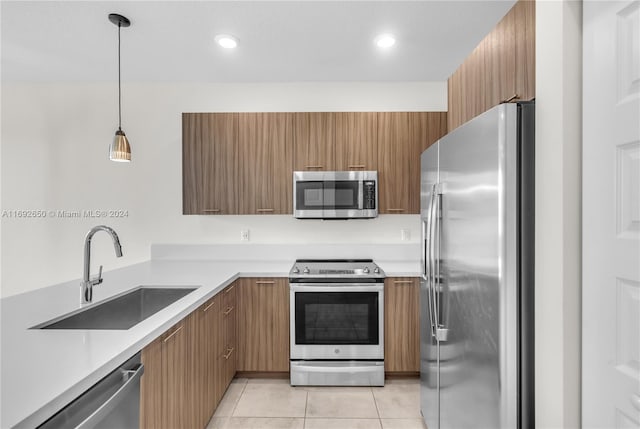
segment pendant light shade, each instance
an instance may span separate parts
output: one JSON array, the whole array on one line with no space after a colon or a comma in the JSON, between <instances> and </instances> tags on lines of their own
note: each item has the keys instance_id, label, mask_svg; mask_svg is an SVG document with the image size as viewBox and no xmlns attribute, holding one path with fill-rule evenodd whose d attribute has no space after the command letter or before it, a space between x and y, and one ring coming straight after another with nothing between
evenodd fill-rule
<instances>
[{"instance_id":1,"label":"pendant light shade","mask_svg":"<svg viewBox=\"0 0 640 429\"><path fill-rule=\"evenodd\" d=\"M108 18L110 22L118 26L118 116L119 118L118 129L115 134L114 138L109 148L109 159L118 162L131 162L131 150L129 142L124 132L121 127L121 60L120 37L120 33L121 27L126 27L130 26L130 20L123 16L118 14L109 14Z\"/></svg>"},{"instance_id":2,"label":"pendant light shade","mask_svg":"<svg viewBox=\"0 0 640 429\"><path fill-rule=\"evenodd\" d=\"M109 156L110 160L118 162L130 162L131 158L131 151L129 143L127 138L123 131L120 129L116 131L113 141L110 146L109 151Z\"/></svg>"}]
</instances>

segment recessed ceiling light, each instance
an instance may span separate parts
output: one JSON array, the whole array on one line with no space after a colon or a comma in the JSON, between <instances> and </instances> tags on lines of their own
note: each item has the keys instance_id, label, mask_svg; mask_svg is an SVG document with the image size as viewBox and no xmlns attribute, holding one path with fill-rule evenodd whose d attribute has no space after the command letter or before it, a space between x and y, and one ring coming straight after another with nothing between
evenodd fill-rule
<instances>
[{"instance_id":1,"label":"recessed ceiling light","mask_svg":"<svg viewBox=\"0 0 640 429\"><path fill-rule=\"evenodd\" d=\"M386 33L384 34L379 35L374 39L374 43L380 48L388 48L394 45L396 40L395 41L395 37L391 34Z\"/></svg>"},{"instance_id":2,"label":"recessed ceiling light","mask_svg":"<svg viewBox=\"0 0 640 429\"><path fill-rule=\"evenodd\" d=\"M238 43L238 39L233 36L225 34L221 34L216 36L215 37L215 41L222 47L226 49L231 49L236 48Z\"/></svg>"}]
</instances>

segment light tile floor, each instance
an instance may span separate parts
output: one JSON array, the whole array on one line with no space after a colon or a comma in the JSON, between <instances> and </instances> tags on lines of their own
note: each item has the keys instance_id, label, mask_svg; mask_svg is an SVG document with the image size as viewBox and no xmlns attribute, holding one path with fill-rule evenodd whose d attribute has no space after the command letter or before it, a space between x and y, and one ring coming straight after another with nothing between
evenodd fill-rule
<instances>
[{"instance_id":1,"label":"light tile floor","mask_svg":"<svg viewBox=\"0 0 640 429\"><path fill-rule=\"evenodd\" d=\"M387 380L385 387L291 387L288 380L280 379L234 379L208 425L207 429L426 429L420 414L419 391L419 383L418 379L402 380Z\"/></svg>"}]
</instances>

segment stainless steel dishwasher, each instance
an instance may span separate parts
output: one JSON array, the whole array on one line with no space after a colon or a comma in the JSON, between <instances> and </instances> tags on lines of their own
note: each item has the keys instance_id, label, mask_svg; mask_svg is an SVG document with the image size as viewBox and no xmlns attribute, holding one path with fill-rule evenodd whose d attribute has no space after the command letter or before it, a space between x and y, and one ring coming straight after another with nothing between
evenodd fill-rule
<instances>
[{"instance_id":1,"label":"stainless steel dishwasher","mask_svg":"<svg viewBox=\"0 0 640 429\"><path fill-rule=\"evenodd\" d=\"M49 429L55 428L98 429L120 429L139 428L140 402L140 379L144 371L144 367L141 362L141 353L138 353L121 366L105 377L44 423L38 428Z\"/></svg>"}]
</instances>

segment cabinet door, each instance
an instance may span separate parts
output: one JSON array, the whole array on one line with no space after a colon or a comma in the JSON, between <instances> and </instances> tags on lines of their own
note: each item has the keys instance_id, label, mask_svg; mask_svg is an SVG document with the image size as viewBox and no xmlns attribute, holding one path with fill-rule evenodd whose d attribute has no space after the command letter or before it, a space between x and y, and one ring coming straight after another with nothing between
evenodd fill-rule
<instances>
[{"instance_id":1,"label":"cabinet door","mask_svg":"<svg viewBox=\"0 0 640 429\"><path fill-rule=\"evenodd\" d=\"M221 397L215 387L216 379L215 367L218 351L219 324L217 318L221 305L220 298L216 296L205 303L193 313L195 331L194 339L192 358L193 362L190 368L194 376L190 377L195 386L194 410L196 427L201 428L205 427L213 414L215 408Z\"/></svg>"},{"instance_id":2,"label":"cabinet door","mask_svg":"<svg viewBox=\"0 0 640 429\"><path fill-rule=\"evenodd\" d=\"M237 175L238 156L237 139L238 115L234 113L183 113L183 214L237 214L238 210L236 197L238 184Z\"/></svg>"},{"instance_id":3,"label":"cabinet door","mask_svg":"<svg viewBox=\"0 0 640 429\"><path fill-rule=\"evenodd\" d=\"M292 113L240 113L239 118L238 134L239 138L239 169L240 185L237 196L239 200L240 214L289 214L293 213L292 200Z\"/></svg>"},{"instance_id":4,"label":"cabinet door","mask_svg":"<svg viewBox=\"0 0 640 429\"><path fill-rule=\"evenodd\" d=\"M420 200L420 154L430 145L446 133L446 112L386 112L378 114L378 147L379 197L380 201L379 212L383 214L419 214Z\"/></svg>"},{"instance_id":5,"label":"cabinet door","mask_svg":"<svg viewBox=\"0 0 640 429\"><path fill-rule=\"evenodd\" d=\"M386 278L385 283L385 370L389 372L418 372L420 360L419 311L419 281L415 278Z\"/></svg>"},{"instance_id":6,"label":"cabinet door","mask_svg":"<svg viewBox=\"0 0 640 429\"><path fill-rule=\"evenodd\" d=\"M378 126L379 196L380 201L379 208L379 213L401 214L418 213L418 205L411 194L412 188L412 164L419 163L419 156L416 144L420 141L420 113L406 112L388 112L378 114Z\"/></svg>"},{"instance_id":7,"label":"cabinet door","mask_svg":"<svg viewBox=\"0 0 640 429\"><path fill-rule=\"evenodd\" d=\"M141 379L140 404L140 429L162 429L163 406L162 359L162 343L161 339L156 339L142 350L141 360L144 367L144 373Z\"/></svg>"},{"instance_id":8,"label":"cabinet door","mask_svg":"<svg viewBox=\"0 0 640 429\"><path fill-rule=\"evenodd\" d=\"M377 114L374 112L341 112L335 114L335 119L336 129L335 133L336 143L336 170L378 170L377 137Z\"/></svg>"},{"instance_id":9,"label":"cabinet door","mask_svg":"<svg viewBox=\"0 0 640 429\"><path fill-rule=\"evenodd\" d=\"M192 404L193 396L190 391L192 387L188 369L189 364L188 351L189 320L185 319L177 324L161 337L163 396L162 407L164 427L173 429L184 428L193 428Z\"/></svg>"},{"instance_id":10,"label":"cabinet door","mask_svg":"<svg viewBox=\"0 0 640 429\"><path fill-rule=\"evenodd\" d=\"M294 156L293 171L330 171L335 170L335 114L326 112L304 112L304 113L293 113L293 140Z\"/></svg>"},{"instance_id":11,"label":"cabinet door","mask_svg":"<svg viewBox=\"0 0 640 429\"><path fill-rule=\"evenodd\" d=\"M222 294L224 311L223 312L222 335L224 336L224 360L223 377L225 390L235 375L237 364L238 349L236 338L238 305L237 302L237 291L236 282L226 288Z\"/></svg>"},{"instance_id":12,"label":"cabinet door","mask_svg":"<svg viewBox=\"0 0 640 429\"><path fill-rule=\"evenodd\" d=\"M289 304L289 291L287 279L281 278L247 278L241 279L238 291L238 304L239 308L238 317L238 371L289 371L289 317L290 313Z\"/></svg>"}]
</instances>

